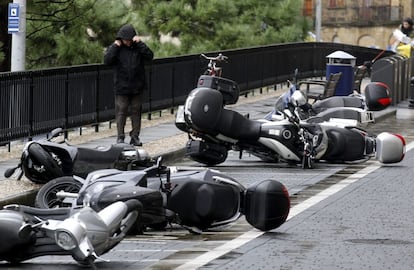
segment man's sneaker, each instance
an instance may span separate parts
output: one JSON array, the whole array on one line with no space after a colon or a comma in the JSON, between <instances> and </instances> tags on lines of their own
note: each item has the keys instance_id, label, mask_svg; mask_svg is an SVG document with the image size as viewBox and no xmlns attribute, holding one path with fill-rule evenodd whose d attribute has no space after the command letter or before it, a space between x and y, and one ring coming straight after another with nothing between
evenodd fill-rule
<instances>
[{"instance_id":1,"label":"man's sneaker","mask_svg":"<svg viewBox=\"0 0 414 270\"><path fill-rule=\"evenodd\" d=\"M142 146L142 144L139 138L139 137L136 136L132 136L130 142L131 145L138 146Z\"/></svg>"},{"instance_id":2,"label":"man's sneaker","mask_svg":"<svg viewBox=\"0 0 414 270\"><path fill-rule=\"evenodd\" d=\"M120 143L124 143L124 137L118 137L116 142L119 144Z\"/></svg>"}]
</instances>

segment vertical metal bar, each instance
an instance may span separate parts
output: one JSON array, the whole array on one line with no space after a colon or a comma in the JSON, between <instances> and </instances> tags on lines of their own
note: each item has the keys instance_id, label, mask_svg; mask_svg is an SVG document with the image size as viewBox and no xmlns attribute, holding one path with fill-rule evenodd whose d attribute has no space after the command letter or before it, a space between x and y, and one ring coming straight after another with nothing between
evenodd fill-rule
<instances>
[{"instance_id":1,"label":"vertical metal bar","mask_svg":"<svg viewBox=\"0 0 414 270\"><path fill-rule=\"evenodd\" d=\"M66 73L64 97L65 108L64 113L65 117L64 132L64 138L67 139L68 139L68 135L69 111L69 71L71 69L67 68L66 71Z\"/></svg>"},{"instance_id":2,"label":"vertical metal bar","mask_svg":"<svg viewBox=\"0 0 414 270\"><path fill-rule=\"evenodd\" d=\"M33 72L30 72L29 75L30 80L29 95L29 113L29 140L31 140L33 136L33 132L34 126L33 128L34 122L34 117L33 119L34 113L34 85Z\"/></svg>"},{"instance_id":3,"label":"vertical metal bar","mask_svg":"<svg viewBox=\"0 0 414 270\"><path fill-rule=\"evenodd\" d=\"M172 100L170 112L172 114L174 114L174 110L175 98L174 100L175 94L174 96L175 90L175 74L176 62L176 58L174 58L174 60L172 64L172 80L171 78L172 91L171 89Z\"/></svg>"},{"instance_id":4,"label":"vertical metal bar","mask_svg":"<svg viewBox=\"0 0 414 270\"><path fill-rule=\"evenodd\" d=\"M152 82L153 66L151 63L149 74L148 84L149 98L149 104L147 120L151 120L152 106L152 94L151 96L152 88Z\"/></svg>"},{"instance_id":5,"label":"vertical metal bar","mask_svg":"<svg viewBox=\"0 0 414 270\"><path fill-rule=\"evenodd\" d=\"M95 86L96 104L96 119L95 132L99 132L99 127L100 113L100 102L99 104L100 98L99 84L100 78L100 69L98 65L96 67L96 81Z\"/></svg>"}]
</instances>

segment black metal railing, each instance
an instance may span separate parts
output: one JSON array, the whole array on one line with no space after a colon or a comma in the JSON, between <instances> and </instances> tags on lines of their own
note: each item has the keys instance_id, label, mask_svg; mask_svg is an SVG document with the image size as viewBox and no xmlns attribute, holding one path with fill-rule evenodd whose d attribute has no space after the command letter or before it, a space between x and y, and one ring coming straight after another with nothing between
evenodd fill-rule
<instances>
[{"instance_id":1,"label":"black metal railing","mask_svg":"<svg viewBox=\"0 0 414 270\"><path fill-rule=\"evenodd\" d=\"M6 144L14 140L22 138L32 138L37 135L45 133L56 127L62 127L66 129L88 125L94 125L114 119L114 112L112 71L109 67L102 64L93 64L31 71L0 73L0 144ZM355 56L358 64L374 58L381 52L380 50L343 44L325 43L293 43L234 50L221 51L229 57L229 62L225 64L223 76L238 82L242 94L254 89L284 82L292 76L294 69L299 68L299 78L324 76L326 63L326 56L334 51L343 50ZM166 109L173 108L183 103L187 95L195 86L199 75L203 73L207 63L197 55L186 55L174 57L156 59L146 68L148 84L148 89L144 95L143 111L151 113ZM218 52L212 52L208 55L213 55ZM383 56L391 54L387 52Z\"/></svg>"}]
</instances>

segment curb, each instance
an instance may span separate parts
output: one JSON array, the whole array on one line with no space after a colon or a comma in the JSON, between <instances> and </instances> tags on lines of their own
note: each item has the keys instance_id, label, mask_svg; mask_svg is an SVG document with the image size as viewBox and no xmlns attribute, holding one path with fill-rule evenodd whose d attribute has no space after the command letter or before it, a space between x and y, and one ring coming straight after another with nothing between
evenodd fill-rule
<instances>
[{"instance_id":1,"label":"curb","mask_svg":"<svg viewBox=\"0 0 414 270\"><path fill-rule=\"evenodd\" d=\"M395 116L397 112L397 108L395 107L390 107L392 108L388 108L383 111L374 112L375 122L384 120L385 119L389 117L394 115Z\"/></svg>"},{"instance_id":2,"label":"curb","mask_svg":"<svg viewBox=\"0 0 414 270\"><path fill-rule=\"evenodd\" d=\"M6 205L13 204L17 204L33 206L33 203L37 194L38 190L39 189L35 189L33 190L32 190L21 193L15 195L9 196L0 200L0 206L1 208L5 206Z\"/></svg>"}]
</instances>

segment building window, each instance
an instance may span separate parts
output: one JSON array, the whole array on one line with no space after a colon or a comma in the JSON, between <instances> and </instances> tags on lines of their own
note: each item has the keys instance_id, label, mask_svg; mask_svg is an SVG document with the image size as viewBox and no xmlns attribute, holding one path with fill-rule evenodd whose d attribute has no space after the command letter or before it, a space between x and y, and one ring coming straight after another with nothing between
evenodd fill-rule
<instances>
[{"instance_id":1,"label":"building window","mask_svg":"<svg viewBox=\"0 0 414 270\"><path fill-rule=\"evenodd\" d=\"M345 4L345 0L329 0L328 4L328 8L345 8L346 6Z\"/></svg>"},{"instance_id":2,"label":"building window","mask_svg":"<svg viewBox=\"0 0 414 270\"><path fill-rule=\"evenodd\" d=\"M312 17L313 15L313 0L305 0L304 2L303 11L303 15L307 17Z\"/></svg>"}]
</instances>

